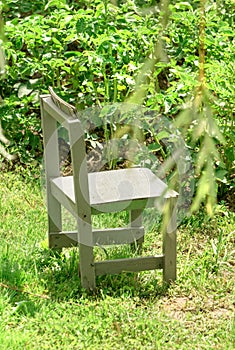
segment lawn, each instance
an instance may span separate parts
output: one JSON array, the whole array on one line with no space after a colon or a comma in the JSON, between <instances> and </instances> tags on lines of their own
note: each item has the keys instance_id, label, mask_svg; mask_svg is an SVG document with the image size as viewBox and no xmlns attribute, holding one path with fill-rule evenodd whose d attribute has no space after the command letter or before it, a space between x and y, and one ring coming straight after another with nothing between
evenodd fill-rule
<instances>
[{"instance_id":1,"label":"lawn","mask_svg":"<svg viewBox=\"0 0 235 350\"><path fill-rule=\"evenodd\" d=\"M178 229L178 280L168 288L162 285L161 272L145 272L137 274L128 273L116 276L100 277L97 281L98 293L91 295L82 290L77 272L78 257L76 249L66 250L58 257L47 249L46 236L47 227L44 194L38 179L31 180L27 174L23 179L20 175L9 173L1 173L0 178L1 185L0 192L0 235L1 239L0 250L0 349L131 349L235 349L235 275L234 271L235 261L235 214L227 209L224 203L216 206L214 218L207 217L203 210L182 222ZM147 212L145 218L149 231L146 237L144 252L155 253L159 248L159 217ZM99 224L105 225L112 220L116 223L125 220L125 215L103 218ZM107 254L122 254L118 251L112 251ZM151 226L149 218L153 221Z\"/></svg>"}]
</instances>

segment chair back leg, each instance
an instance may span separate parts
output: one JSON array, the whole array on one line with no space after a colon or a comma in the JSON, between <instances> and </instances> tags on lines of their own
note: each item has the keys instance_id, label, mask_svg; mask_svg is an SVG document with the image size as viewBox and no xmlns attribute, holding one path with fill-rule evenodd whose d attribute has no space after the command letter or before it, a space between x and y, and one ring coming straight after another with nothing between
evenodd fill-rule
<instances>
[{"instance_id":1,"label":"chair back leg","mask_svg":"<svg viewBox=\"0 0 235 350\"><path fill-rule=\"evenodd\" d=\"M46 185L47 201L48 223L48 237L49 247L58 250L62 250L56 248L51 238L51 234L61 232L62 230L61 205L54 196L52 196L50 188L50 178L60 176L59 156L58 143L58 138L57 123L55 119L51 116L44 110L42 100L41 103L42 123L44 138L43 137L44 147L44 155L45 167Z\"/></svg>"},{"instance_id":2,"label":"chair back leg","mask_svg":"<svg viewBox=\"0 0 235 350\"><path fill-rule=\"evenodd\" d=\"M130 227L133 227L138 228L142 227L142 214L143 210L141 209L137 209L139 210L131 210L129 213L129 217ZM131 243L131 248L133 251L137 251L138 255L142 253L142 247L144 240L144 233L143 236L135 241L136 242Z\"/></svg>"},{"instance_id":3,"label":"chair back leg","mask_svg":"<svg viewBox=\"0 0 235 350\"><path fill-rule=\"evenodd\" d=\"M163 236L163 254L164 258L163 265L163 281L167 283L171 282L176 280L176 257L177 259L176 248L177 243L176 234L176 217L175 206L176 202L175 198L169 198L166 202L164 213L162 226Z\"/></svg>"},{"instance_id":4,"label":"chair back leg","mask_svg":"<svg viewBox=\"0 0 235 350\"><path fill-rule=\"evenodd\" d=\"M54 241L52 238L52 234L58 233L62 232L62 223L61 210L61 206L59 202L49 194L48 195L47 203L48 209L48 240L49 248L56 249L56 251L61 251L62 249L63 248L58 248L54 245Z\"/></svg>"}]
</instances>

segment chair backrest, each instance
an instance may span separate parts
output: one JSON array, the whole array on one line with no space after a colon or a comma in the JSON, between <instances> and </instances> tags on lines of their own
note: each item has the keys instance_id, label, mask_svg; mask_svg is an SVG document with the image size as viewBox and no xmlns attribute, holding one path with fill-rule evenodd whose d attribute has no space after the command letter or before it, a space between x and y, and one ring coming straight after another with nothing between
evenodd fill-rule
<instances>
[{"instance_id":1,"label":"chair backrest","mask_svg":"<svg viewBox=\"0 0 235 350\"><path fill-rule=\"evenodd\" d=\"M49 88L50 95L41 96L41 102L42 124L44 141L45 166L47 179L61 176L60 171L60 163L58 147L58 123L67 129L68 131L73 173L75 200L77 207L77 211L78 217L86 218L89 222L90 211L88 179L84 134L81 121L79 120L79 116L76 108L63 100L54 92L52 88Z\"/></svg>"},{"instance_id":2,"label":"chair backrest","mask_svg":"<svg viewBox=\"0 0 235 350\"><path fill-rule=\"evenodd\" d=\"M62 99L56 94L52 88L53 87L49 87L50 97L51 95L52 100L56 106L66 114L67 114L75 118L78 118L78 113L76 107L73 106L69 104Z\"/></svg>"}]
</instances>

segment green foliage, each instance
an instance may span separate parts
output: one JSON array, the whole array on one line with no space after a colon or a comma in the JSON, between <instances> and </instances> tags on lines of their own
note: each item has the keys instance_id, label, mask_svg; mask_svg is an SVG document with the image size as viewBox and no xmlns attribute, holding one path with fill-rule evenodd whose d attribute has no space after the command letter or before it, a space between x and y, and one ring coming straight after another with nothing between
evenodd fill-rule
<instances>
[{"instance_id":1,"label":"green foliage","mask_svg":"<svg viewBox=\"0 0 235 350\"><path fill-rule=\"evenodd\" d=\"M6 23L5 30L8 39L5 48L7 63L7 77L0 89L5 102L2 112L3 127L7 125L8 134L15 140L14 150L21 154L22 162L26 163L33 158L37 158L37 153L41 151L40 144L40 124L37 98L39 93L46 92L49 85L61 90L74 103L80 108L108 102L123 101L134 86L134 73L138 66L144 59L153 44L157 28L155 19L142 18L132 12L125 13L113 6L105 7L103 2L97 2L97 6L90 9L80 9L75 13L67 8L60 8L51 12L49 8L55 3L50 2L46 8L46 15L34 14L23 18L14 18Z\"/></svg>"},{"instance_id":2,"label":"green foliage","mask_svg":"<svg viewBox=\"0 0 235 350\"><path fill-rule=\"evenodd\" d=\"M199 2L192 1L184 2L172 1L169 6L170 16L167 23L160 15L158 1L89 1L31 1L23 2L6 0L2 8L6 36L5 53L7 62L5 79L0 84L0 93L5 102L1 107L1 121L9 139L13 140L10 151L18 153L21 163L36 167L42 154L41 126L38 99L39 93L47 93L50 84L63 97L81 109L88 107L104 105L108 103L130 101L136 90L144 105L171 119L176 117L192 101L198 80L199 60L198 30L199 26ZM206 7L206 28L205 42L206 58L205 67L208 89L213 98L209 103L225 139L225 145L219 147L219 157L212 158L216 161L216 178L219 185L219 193L222 197L227 191L234 188L234 166L235 159L234 148L234 77L233 70L235 53L234 48L234 2L230 0L224 1L208 1ZM196 151L192 153L197 159L197 150L200 145L200 140L196 145L192 140L192 133L190 129L186 139L189 146ZM161 141L149 147L161 147Z\"/></svg>"}]
</instances>

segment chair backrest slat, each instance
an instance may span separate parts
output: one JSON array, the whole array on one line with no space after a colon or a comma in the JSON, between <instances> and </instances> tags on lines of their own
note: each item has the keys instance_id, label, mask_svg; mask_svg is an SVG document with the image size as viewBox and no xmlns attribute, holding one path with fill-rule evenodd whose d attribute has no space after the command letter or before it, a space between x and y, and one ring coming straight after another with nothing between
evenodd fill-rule
<instances>
[{"instance_id":1,"label":"chair backrest slat","mask_svg":"<svg viewBox=\"0 0 235 350\"><path fill-rule=\"evenodd\" d=\"M61 110L65 113L75 118L78 118L78 113L76 107L73 106L66 102L57 95L51 87L49 87L49 91L52 99L55 105Z\"/></svg>"},{"instance_id":2,"label":"chair backrest slat","mask_svg":"<svg viewBox=\"0 0 235 350\"><path fill-rule=\"evenodd\" d=\"M86 149L84 135L84 131L76 109L75 107L62 100L53 90L52 88L49 88L50 95L42 96L41 101L42 116L44 127L43 126L45 153L46 167L52 170L47 175L50 176L60 176L58 170L54 172L50 165L51 161L55 167L57 163L59 168L58 137L58 127L57 122L68 130L69 140L69 144L71 155L74 184L75 201L77 209L78 218L86 218L89 223L90 213L90 204L88 182L88 178L86 158ZM50 134L44 129L51 129ZM57 152L53 151L57 148Z\"/></svg>"}]
</instances>

